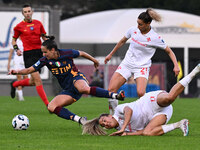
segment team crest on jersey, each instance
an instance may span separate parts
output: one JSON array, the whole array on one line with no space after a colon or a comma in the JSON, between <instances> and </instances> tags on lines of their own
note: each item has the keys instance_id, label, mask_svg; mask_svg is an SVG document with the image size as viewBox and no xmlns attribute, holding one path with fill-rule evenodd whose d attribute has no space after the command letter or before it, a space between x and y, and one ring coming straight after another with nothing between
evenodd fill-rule
<instances>
[{"instance_id":1,"label":"team crest on jersey","mask_svg":"<svg viewBox=\"0 0 200 150\"><path fill-rule=\"evenodd\" d=\"M30 30L34 30L34 27L32 26L31 25Z\"/></svg>"},{"instance_id":2,"label":"team crest on jersey","mask_svg":"<svg viewBox=\"0 0 200 150\"><path fill-rule=\"evenodd\" d=\"M49 61L49 65L52 65L54 63L50 62Z\"/></svg>"},{"instance_id":3,"label":"team crest on jersey","mask_svg":"<svg viewBox=\"0 0 200 150\"><path fill-rule=\"evenodd\" d=\"M57 67L60 67L61 65L61 63L57 61L56 63L55 63Z\"/></svg>"},{"instance_id":4,"label":"team crest on jersey","mask_svg":"<svg viewBox=\"0 0 200 150\"><path fill-rule=\"evenodd\" d=\"M148 37L147 40L149 43L151 41L150 37Z\"/></svg>"}]
</instances>

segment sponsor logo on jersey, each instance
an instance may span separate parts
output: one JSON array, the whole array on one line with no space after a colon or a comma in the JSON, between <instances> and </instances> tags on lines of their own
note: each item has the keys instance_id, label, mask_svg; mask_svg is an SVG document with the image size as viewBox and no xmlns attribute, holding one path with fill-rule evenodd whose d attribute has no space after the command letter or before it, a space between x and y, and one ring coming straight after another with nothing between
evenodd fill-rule
<instances>
[{"instance_id":1,"label":"sponsor logo on jersey","mask_svg":"<svg viewBox=\"0 0 200 150\"><path fill-rule=\"evenodd\" d=\"M131 40L138 44L142 46L147 47L147 44L144 44L133 38L131 38Z\"/></svg>"},{"instance_id":2,"label":"sponsor logo on jersey","mask_svg":"<svg viewBox=\"0 0 200 150\"><path fill-rule=\"evenodd\" d=\"M52 74L62 74L67 72L71 69L71 65L69 63L68 66L61 67L57 68L59 66L61 65L60 62L57 62L55 63L57 67L56 66L56 68L52 68L51 70ZM56 63L59 63L58 66L57 65ZM74 75L74 74L73 73L73 75Z\"/></svg>"}]
</instances>

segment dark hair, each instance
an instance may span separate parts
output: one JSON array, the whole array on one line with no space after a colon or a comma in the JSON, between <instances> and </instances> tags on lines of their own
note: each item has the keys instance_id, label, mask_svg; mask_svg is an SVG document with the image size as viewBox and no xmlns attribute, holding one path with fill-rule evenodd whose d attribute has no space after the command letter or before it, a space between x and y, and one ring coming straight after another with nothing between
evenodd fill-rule
<instances>
[{"instance_id":1,"label":"dark hair","mask_svg":"<svg viewBox=\"0 0 200 150\"><path fill-rule=\"evenodd\" d=\"M162 21L161 20L161 16L155 11L151 8L149 8L145 11L147 12L143 12L138 16L138 20L139 19L143 20L144 23L151 23L153 19L154 20L158 22Z\"/></svg>"},{"instance_id":2,"label":"dark hair","mask_svg":"<svg viewBox=\"0 0 200 150\"><path fill-rule=\"evenodd\" d=\"M56 42L54 41L55 37L53 36L48 36L43 34L42 36L43 36L47 38L49 38L43 42L42 45L43 46L45 46L48 50L52 50L50 49L55 48L56 52L58 50Z\"/></svg>"},{"instance_id":3,"label":"dark hair","mask_svg":"<svg viewBox=\"0 0 200 150\"><path fill-rule=\"evenodd\" d=\"M31 5L30 4L26 4L22 6L24 7L22 8L31 7Z\"/></svg>"}]
</instances>

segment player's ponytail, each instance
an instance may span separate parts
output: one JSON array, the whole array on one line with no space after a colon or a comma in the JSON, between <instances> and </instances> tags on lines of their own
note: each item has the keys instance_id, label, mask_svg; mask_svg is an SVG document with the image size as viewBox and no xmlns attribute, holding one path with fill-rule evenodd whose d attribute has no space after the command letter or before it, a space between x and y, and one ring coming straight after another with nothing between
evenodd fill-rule
<instances>
[{"instance_id":1,"label":"player's ponytail","mask_svg":"<svg viewBox=\"0 0 200 150\"><path fill-rule=\"evenodd\" d=\"M154 20L158 22L161 22L161 17L156 11L151 8L149 8L145 11L147 12L143 12L138 16L138 20L139 19L143 20L144 23L151 23L153 19Z\"/></svg>"},{"instance_id":2,"label":"player's ponytail","mask_svg":"<svg viewBox=\"0 0 200 150\"><path fill-rule=\"evenodd\" d=\"M47 49L52 50L50 49L55 48L56 52L58 50L56 42L54 41L55 37L53 36L48 36L43 34L42 36L46 37L48 39L46 40L42 43L42 46L45 46Z\"/></svg>"},{"instance_id":3,"label":"player's ponytail","mask_svg":"<svg viewBox=\"0 0 200 150\"><path fill-rule=\"evenodd\" d=\"M146 14L147 12L149 16L154 20L158 22L161 22L162 20L161 16L154 10L152 8L148 8L146 11Z\"/></svg>"},{"instance_id":4,"label":"player's ponytail","mask_svg":"<svg viewBox=\"0 0 200 150\"><path fill-rule=\"evenodd\" d=\"M107 134L102 128L99 124L99 118L96 118L92 120L88 120L82 127L83 131L82 130L82 134L97 135L105 135Z\"/></svg>"},{"instance_id":5,"label":"player's ponytail","mask_svg":"<svg viewBox=\"0 0 200 150\"><path fill-rule=\"evenodd\" d=\"M52 36L43 34L41 35L48 39L53 41L55 38L52 34Z\"/></svg>"}]
</instances>

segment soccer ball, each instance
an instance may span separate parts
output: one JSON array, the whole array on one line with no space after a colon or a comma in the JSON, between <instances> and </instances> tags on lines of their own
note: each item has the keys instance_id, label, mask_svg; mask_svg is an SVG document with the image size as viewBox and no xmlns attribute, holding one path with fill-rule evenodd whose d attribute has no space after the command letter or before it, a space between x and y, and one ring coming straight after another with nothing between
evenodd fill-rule
<instances>
[{"instance_id":1,"label":"soccer ball","mask_svg":"<svg viewBox=\"0 0 200 150\"><path fill-rule=\"evenodd\" d=\"M26 115L19 114L15 116L12 121L12 125L15 130L27 130L29 126L29 121L28 117L24 116Z\"/></svg>"}]
</instances>

